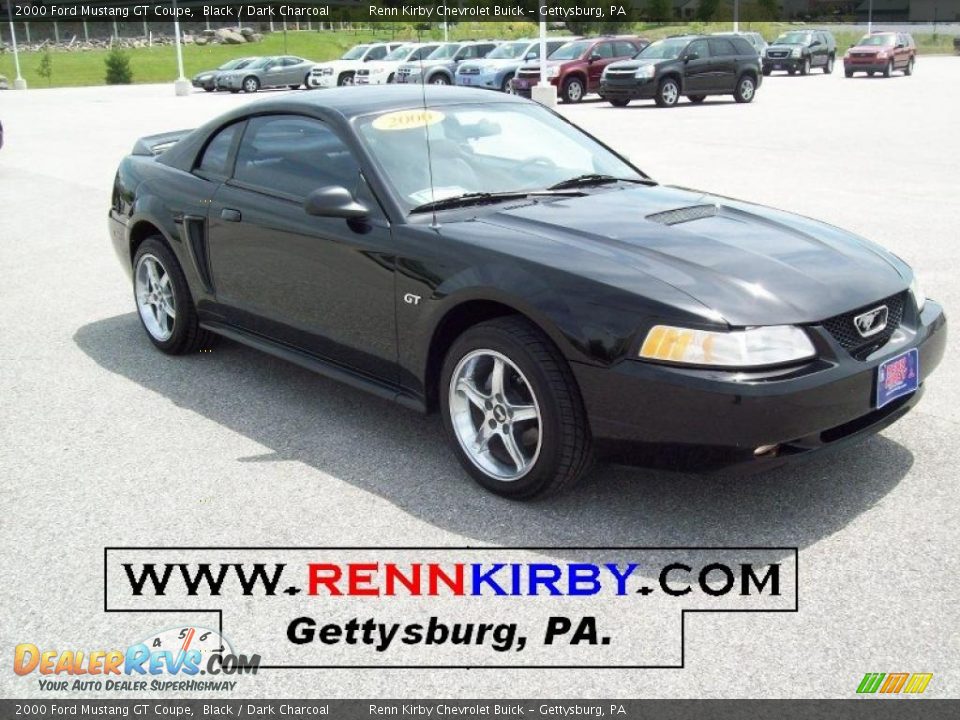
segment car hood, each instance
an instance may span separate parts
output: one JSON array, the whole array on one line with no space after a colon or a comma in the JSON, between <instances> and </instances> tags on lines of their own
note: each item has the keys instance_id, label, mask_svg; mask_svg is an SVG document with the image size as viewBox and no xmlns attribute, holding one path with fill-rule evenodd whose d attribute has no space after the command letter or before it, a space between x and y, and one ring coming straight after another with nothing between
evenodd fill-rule
<instances>
[{"instance_id":1,"label":"car hood","mask_svg":"<svg viewBox=\"0 0 960 720\"><path fill-rule=\"evenodd\" d=\"M664 62L670 62L670 59L661 59L657 58L645 59L637 58L639 59L633 59L617 61L609 64L607 68L617 69L622 70L637 69L644 66L653 65Z\"/></svg>"},{"instance_id":2,"label":"car hood","mask_svg":"<svg viewBox=\"0 0 960 720\"><path fill-rule=\"evenodd\" d=\"M479 221L518 233L547 238L572 252L544 254L579 258L571 270L640 295L646 295L652 279L670 285L703 306L706 317L719 315L732 326L814 323L906 290L910 270L890 253L868 241L824 223L769 208L678 188L645 186L603 191L585 196L507 208L479 217Z\"/></svg>"},{"instance_id":3,"label":"car hood","mask_svg":"<svg viewBox=\"0 0 960 720\"><path fill-rule=\"evenodd\" d=\"M421 68L427 69L443 65L452 64L452 60L448 58L449 59L436 59L431 61L427 60L405 63L401 66L402 68L417 69Z\"/></svg>"},{"instance_id":4,"label":"car hood","mask_svg":"<svg viewBox=\"0 0 960 720\"><path fill-rule=\"evenodd\" d=\"M363 64L363 68L369 69L370 71L379 70L394 70L404 63L398 60L389 61L385 60L380 60L378 61L370 61Z\"/></svg>"},{"instance_id":5,"label":"car hood","mask_svg":"<svg viewBox=\"0 0 960 720\"><path fill-rule=\"evenodd\" d=\"M802 43L775 43L767 45L767 49L791 49L799 47L808 47Z\"/></svg>"},{"instance_id":6,"label":"car hood","mask_svg":"<svg viewBox=\"0 0 960 720\"><path fill-rule=\"evenodd\" d=\"M546 62L546 67L559 67L569 63L579 62L576 60L552 60L548 58ZM525 64L520 68L523 70L539 70L540 66L539 62Z\"/></svg>"},{"instance_id":7,"label":"car hood","mask_svg":"<svg viewBox=\"0 0 960 720\"><path fill-rule=\"evenodd\" d=\"M892 50L892 47L871 45L865 46L858 46L850 47L850 52L867 53L875 54L879 52L887 52Z\"/></svg>"},{"instance_id":8,"label":"car hood","mask_svg":"<svg viewBox=\"0 0 960 720\"><path fill-rule=\"evenodd\" d=\"M315 63L314 67L320 68L327 67L332 68L336 71L355 69L369 64L371 63L365 63L361 60L342 60L338 59L321 63Z\"/></svg>"},{"instance_id":9,"label":"car hood","mask_svg":"<svg viewBox=\"0 0 960 720\"><path fill-rule=\"evenodd\" d=\"M482 59L473 61L469 63L472 66L490 69L498 69L506 67L523 65L524 60L515 58L514 59L506 58L494 58L492 59Z\"/></svg>"}]
</instances>

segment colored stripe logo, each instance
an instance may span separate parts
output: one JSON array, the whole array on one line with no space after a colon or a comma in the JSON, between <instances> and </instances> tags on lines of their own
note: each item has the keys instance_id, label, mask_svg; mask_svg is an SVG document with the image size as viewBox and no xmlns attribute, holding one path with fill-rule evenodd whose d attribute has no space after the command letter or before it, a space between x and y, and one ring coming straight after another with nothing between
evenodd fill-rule
<instances>
[{"instance_id":1,"label":"colored stripe logo","mask_svg":"<svg viewBox=\"0 0 960 720\"><path fill-rule=\"evenodd\" d=\"M884 694L923 694L933 677L933 673L866 673L860 683L856 691L859 694L873 694L877 693Z\"/></svg>"}]
</instances>

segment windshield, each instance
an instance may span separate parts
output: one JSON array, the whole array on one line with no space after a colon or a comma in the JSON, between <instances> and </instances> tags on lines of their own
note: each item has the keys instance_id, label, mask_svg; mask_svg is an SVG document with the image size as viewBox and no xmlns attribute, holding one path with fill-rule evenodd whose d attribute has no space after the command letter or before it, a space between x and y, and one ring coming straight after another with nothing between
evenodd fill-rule
<instances>
[{"instance_id":1,"label":"windshield","mask_svg":"<svg viewBox=\"0 0 960 720\"><path fill-rule=\"evenodd\" d=\"M400 46L387 54L383 59L387 61L397 61L406 59L408 55L414 52L416 48L408 46Z\"/></svg>"},{"instance_id":2,"label":"windshield","mask_svg":"<svg viewBox=\"0 0 960 720\"><path fill-rule=\"evenodd\" d=\"M487 59L513 59L522 58L530 44L525 42L515 42L503 44L497 47L486 56Z\"/></svg>"},{"instance_id":3,"label":"windshield","mask_svg":"<svg viewBox=\"0 0 960 720\"><path fill-rule=\"evenodd\" d=\"M352 48L342 55L340 59L343 60L353 60L362 58L362 57L367 50L369 46L365 45L359 45Z\"/></svg>"},{"instance_id":4,"label":"windshield","mask_svg":"<svg viewBox=\"0 0 960 720\"><path fill-rule=\"evenodd\" d=\"M635 180L643 177L632 167L578 129L538 105L514 103L483 105L476 104L444 105L436 108L402 110L363 116L355 120L359 137L378 164L406 210L440 199L473 193L533 192L584 174L599 174ZM428 167L427 138L429 133L430 162Z\"/></svg>"},{"instance_id":5,"label":"windshield","mask_svg":"<svg viewBox=\"0 0 960 720\"><path fill-rule=\"evenodd\" d=\"M260 69L266 67L267 65L275 62L277 58L271 57L264 57L256 59L248 65L244 66L251 69Z\"/></svg>"},{"instance_id":6,"label":"windshield","mask_svg":"<svg viewBox=\"0 0 960 720\"><path fill-rule=\"evenodd\" d=\"M571 42L562 46L547 57L553 60L568 60L580 58L588 48L592 46L592 42L588 41L583 41L579 42Z\"/></svg>"},{"instance_id":7,"label":"windshield","mask_svg":"<svg viewBox=\"0 0 960 720\"><path fill-rule=\"evenodd\" d=\"M635 57L647 59L676 59L679 55L689 43L689 39L667 39L654 42L639 52Z\"/></svg>"},{"instance_id":8,"label":"windshield","mask_svg":"<svg viewBox=\"0 0 960 720\"><path fill-rule=\"evenodd\" d=\"M809 33L801 32L788 32L782 34L775 40L774 44L794 44L807 45L811 40L811 36Z\"/></svg>"},{"instance_id":9,"label":"windshield","mask_svg":"<svg viewBox=\"0 0 960 720\"><path fill-rule=\"evenodd\" d=\"M241 68L251 61L247 58L238 58L229 61L220 66L219 66L218 70L228 70Z\"/></svg>"},{"instance_id":10,"label":"windshield","mask_svg":"<svg viewBox=\"0 0 960 720\"><path fill-rule=\"evenodd\" d=\"M895 36L891 35L866 35L857 44L861 46L891 46L895 45Z\"/></svg>"},{"instance_id":11,"label":"windshield","mask_svg":"<svg viewBox=\"0 0 960 720\"><path fill-rule=\"evenodd\" d=\"M461 47L459 44L447 44L439 47L430 54L427 58L428 60L445 59L452 58Z\"/></svg>"}]
</instances>

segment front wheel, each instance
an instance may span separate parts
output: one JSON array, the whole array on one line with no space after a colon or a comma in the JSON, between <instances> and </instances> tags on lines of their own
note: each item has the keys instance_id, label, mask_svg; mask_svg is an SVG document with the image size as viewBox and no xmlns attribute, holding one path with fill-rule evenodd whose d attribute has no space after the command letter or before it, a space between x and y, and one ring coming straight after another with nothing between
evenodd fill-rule
<instances>
[{"instance_id":1,"label":"front wheel","mask_svg":"<svg viewBox=\"0 0 960 720\"><path fill-rule=\"evenodd\" d=\"M607 101L613 106L623 108L621 107L625 107L629 104L630 100L626 98L612 98Z\"/></svg>"},{"instance_id":2,"label":"front wheel","mask_svg":"<svg viewBox=\"0 0 960 720\"><path fill-rule=\"evenodd\" d=\"M854 70L845 69L845 77L848 78L852 78L854 74Z\"/></svg>"},{"instance_id":3,"label":"front wheel","mask_svg":"<svg viewBox=\"0 0 960 720\"><path fill-rule=\"evenodd\" d=\"M342 73L338 78L338 86L350 86L354 85L354 73Z\"/></svg>"},{"instance_id":4,"label":"front wheel","mask_svg":"<svg viewBox=\"0 0 960 720\"><path fill-rule=\"evenodd\" d=\"M249 93L253 93L257 92L260 88L260 81L255 77L251 76L244 79L242 85L244 92Z\"/></svg>"},{"instance_id":5,"label":"front wheel","mask_svg":"<svg viewBox=\"0 0 960 720\"><path fill-rule=\"evenodd\" d=\"M825 74L832 74L834 67L835 63L835 59L833 55L830 55L823 69Z\"/></svg>"},{"instance_id":6,"label":"front wheel","mask_svg":"<svg viewBox=\"0 0 960 720\"><path fill-rule=\"evenodd\" d=\"M502 92L510 94L512 90L512 81L514 76L512 73L508 73L504 78L502 82L500 88Z\"/></svg>"},{"instance_id":7,"label":"front wheel","mask_svg":"<svg viewBox=\"0 0 960 720\"><path fill-rule=\"evenodd\" d=\"M586 470L591 460L591 441L585 410L568 364L547 336L526 320L515 316L496 319L470 328L454 342L446 357L441 376L440 395L444 426L460 463L480 485L495 493L518 500L557 492L571 486Z\"/></svg>"},{"instance_id":8,"label":"front wheel","mask_svg":"<svg viewBox=\"0 0 960 720\"><path fill-rule=\"evenodd\" d=\"M573 77L566 80L563 85L562 94L562 99L568 103L578 103L582 101L585 94L585 89L582 79Z\"/></svg>"},{"instance_id":9,"label":"front wheel","mask_svg":"<svg viewBox=\"0 0 960 720\"><path fill-rule=\"evenodd\" d=\"M772 69L768 67L766 67L762 69L762 74L765 76L770 76L772 71Z\"/></svg>"},{"instance_id":10,"label":"front wheel","mask_svg":"<svg viewBox=\"0 0 960 720\"><path fill-rule=\"evenodd\" d=\"M136 305L141 322L150 340L158 349L168 354L185 354L210 346L215 336L200 328L196 312L185 277L176 258L160 236L153 236L144 241L138 249L134 258L134 293Z\"/></svg>"},{"instance_id":11,"label":"front wheel","mask_svg":"<svg viewBox=\"0 0 960 720\"><path fill-rule=\"evenodd\" d=\"M904 70L904 75L909 76L913 75L914 69L914 62L915 62L913 57L911 57L906 66Z\"/></svg>"},{"instance_id":12,"label":"front wheel","mask_svg":"<svg viewBox=\"0 0 960 720\"><path fill-rule=\"evenodd\" d=\"M811 68L811 62L809 57L804 59L801 68L800 73L804 76L809 75Z\"/></svg>"},{"instance_id":13,"label":"front wheel","mask_svg":"<svg viewBox=\"0 0 960 720\"><path fill-rule=\"evenodd\" d=\"M734 94L735 102L742 103L750 103L753 99L755 95L756 84L754 78L749 75L743 75L738 82Z\"/></svg>"},{"instance_id":14,"label":"front wheel","mask_svg":"<svg viewBox=\"0 0 960 720\"><path fill-rule=\"evenodd\" d=\"M660 107L674 107L678 102L680 95L679 85L675 79L671 78L665 78L660 84L655 99L656 104Z\"/></svg>"},{"instance_id":15,"label":"front wheel","mask_svg":"<svg viewBox=\"0 0 960 720\"><path fill-rule=\"evenodd\" d=\"M451 83L448 77L444 73L439 73L431 78L429 82L434 85L440 85L444 86L452 84Z\"/></svg>"},{"instance_id":16,"label":"front wheel","mask_svg":"<svg viewBox=\"0 0 960 720\"><path fill-rule=\"evenodd\" d=\"M887 78L891 77L893 70L893 60L889 60L883 71L883 77Z\"/></svg>"}]
</instances>

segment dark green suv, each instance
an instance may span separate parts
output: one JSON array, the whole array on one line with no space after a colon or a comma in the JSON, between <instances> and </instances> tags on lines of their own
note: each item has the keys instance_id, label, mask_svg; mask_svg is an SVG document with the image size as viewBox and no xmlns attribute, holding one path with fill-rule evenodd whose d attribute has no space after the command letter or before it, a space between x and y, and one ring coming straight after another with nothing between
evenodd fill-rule
<instances>
[{"instance_id":1,"label":"dark green suv","mask_svg":"<svg viewBox=\"0 0 960 720\"><path fill-rule=\"evenodd\" d=\"M836 42L831 32L819 30L797 30L782 33L775 41L768 46L762 59L763 75L769 75L775 70L783 70L792 76L798 72L802 75L807 75L815 68L822 69L825 74L833 73L836 56Z\"/></svg>"},{"instance_id":2,"label":"dark green suv","mask_svg":"<svg viewBox=\"0 0 960 720\"><path fill-rule=\"evenodd\" d=\"M626 106L632 99L653 99L659 107L673 107L683 95L693 103L700 103L709 95L733 94L737 102L748 103L752 101L762 79L757 51L745 38L735 35L712 36L677 36L655 42L643 49L632 59L613 63L607 66L602 75L599 92L601 97L618 107Z\"/></svg>"}]
</instances>

